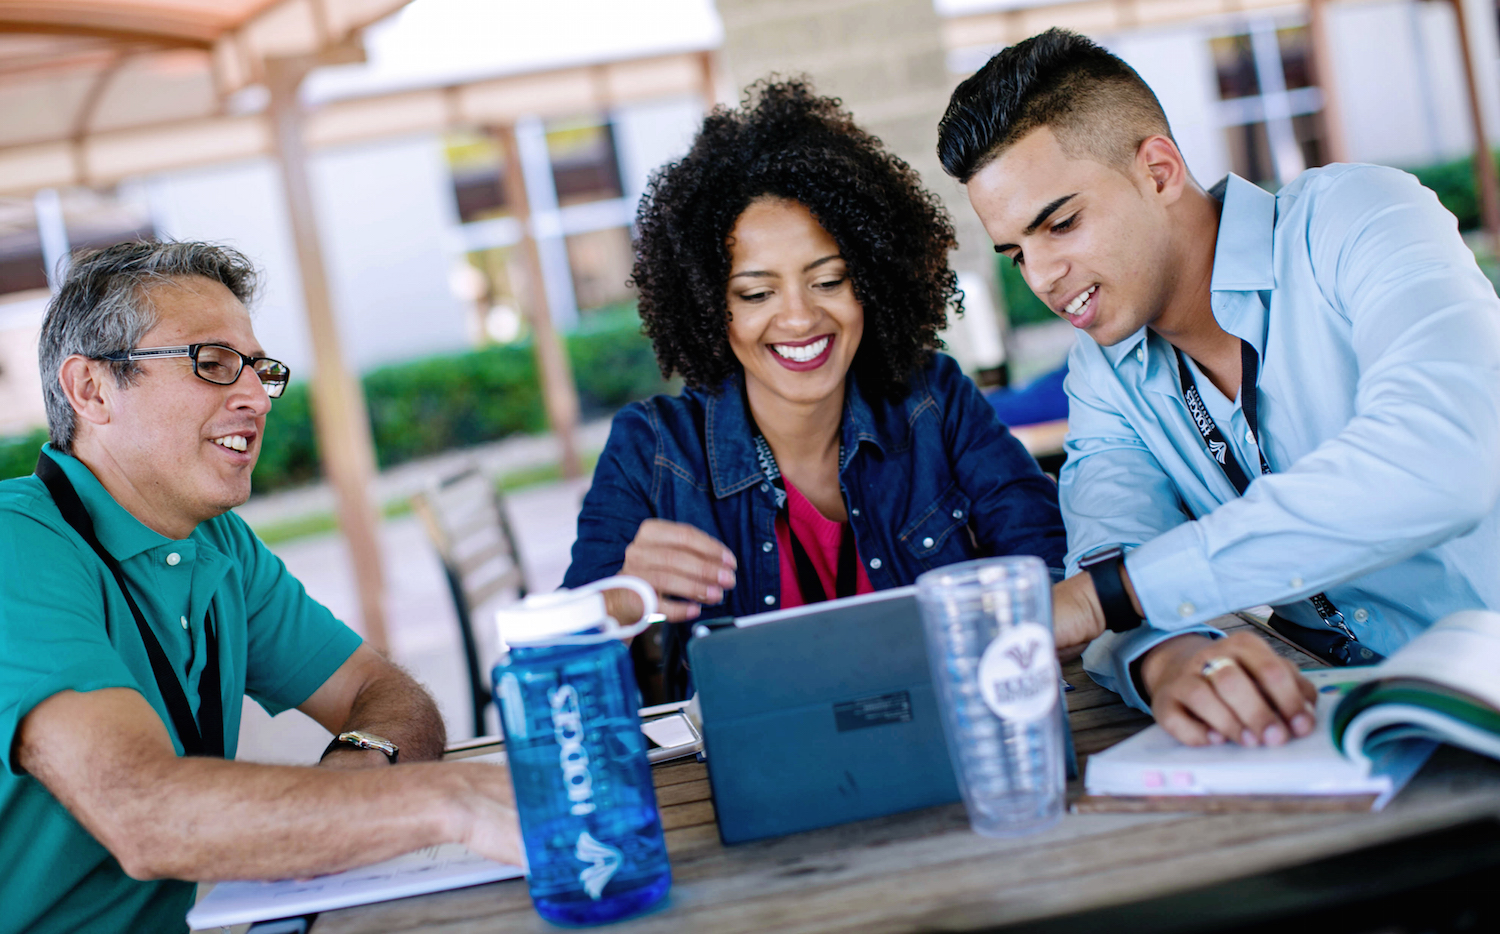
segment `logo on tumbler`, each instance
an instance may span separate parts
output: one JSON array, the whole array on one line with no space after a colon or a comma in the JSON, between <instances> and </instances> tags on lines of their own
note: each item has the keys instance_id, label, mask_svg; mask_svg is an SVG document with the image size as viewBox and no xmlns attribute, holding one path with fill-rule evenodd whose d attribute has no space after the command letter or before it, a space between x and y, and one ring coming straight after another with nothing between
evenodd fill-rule
<instances>
[{"instance_id":1,"label":"logo on tumbler","mask_svg":"<svg viewBox=\"0 0 1500 934\"><path fill-rule=\"evenodd\" d=\"M584 816L597 809L592 800L592 779L587 751L583 744L584 735L576 688L566 684L549 692L549 700L553 715L553 731L559 745L559 757L567 796L572 803L569 811L576 816Z\"/></svg>"},{"instance_id":2,"label":"logo on tumbler","mask_svg":"<svg viewBox=\"0 0 1500 934\"><path fill-rule=\"evenodd\" d=\"M1059 690L1058 681L1060 673L1053 649L1053 641L1049 629L1036 623L1022 623L1004 631L987 647L980 660L979 687L987 706L1001 719L1013 721L1031 721L1050 713L1057 701Z\"/></svg>"},{"instance_id":3,"label":"logo on tumbler","mask_svg":"<svg viewBox=\"0 0 1500 934\"><path fill-rule=\"evenodd\" d=\"M579 879L591 899L598 900L608 882L620 867L623 861L623 853L618 849L595 839L585 830L579 835L575 852L575 857L582 862L590 864L579 873Z\"/></svg>"}]
</instances>

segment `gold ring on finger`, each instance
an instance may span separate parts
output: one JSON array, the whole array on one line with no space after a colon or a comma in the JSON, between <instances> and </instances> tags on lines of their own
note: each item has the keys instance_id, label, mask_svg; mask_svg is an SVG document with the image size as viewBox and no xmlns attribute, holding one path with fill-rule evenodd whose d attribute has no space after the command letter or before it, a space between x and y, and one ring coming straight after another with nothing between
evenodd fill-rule
<instances>
[{"instance_id":1,"label":"gold ring on finger","mask_svg":"<svg viewBox=\"0 0 1500 934\"><path fill-rule=\"evenodd\" d=\"M1208 660L1202 667L1200 671L1201 676L1206 679L1211 680L1213 675L1227 668L1233 667L1237 664L1235 660L1229 657L1220 656Z\"/></svg>"}]
</instances>

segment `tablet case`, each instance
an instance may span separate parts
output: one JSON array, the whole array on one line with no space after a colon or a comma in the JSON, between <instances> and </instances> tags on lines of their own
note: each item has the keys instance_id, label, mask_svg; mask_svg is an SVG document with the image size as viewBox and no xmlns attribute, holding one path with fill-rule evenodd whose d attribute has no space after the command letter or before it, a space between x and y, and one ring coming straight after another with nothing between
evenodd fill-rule
<instances>
[{"instance_id":1,"label":"tablet case","mask_svg":"<svg viewBox=\"0 0 1500 934\"><path fill-rule=\"evenodd\" d=\"M687 650L701 706L705 752L721 838L730 845L960 800L931 681L915 589L908 587L740 619L737 624L690 640Z\"/></svg>"}]
</instances>

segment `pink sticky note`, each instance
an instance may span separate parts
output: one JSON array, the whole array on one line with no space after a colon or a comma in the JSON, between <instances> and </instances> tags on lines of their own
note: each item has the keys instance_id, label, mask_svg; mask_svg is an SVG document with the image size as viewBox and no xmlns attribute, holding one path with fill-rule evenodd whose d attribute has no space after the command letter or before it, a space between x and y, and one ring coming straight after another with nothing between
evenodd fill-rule
<instances>
[{"instance_id":1,"label":"pink sticky note","mask_svg":"<svg viewBox=\"0 0 1500 934\"><path fill-rule=\"evenodd\" d=\"M1194 783L1194 777L1192 772L1188 771L1177 771L1172 774L1171 778L1173 786L1181 788L1191 787Z\"/></svg>"},{"instance_id":2,"label":"pink sticky note","mask_svg":"<svg viewBox=\"0 0 1500 934\"><path fill-rule=\"evenodd\" d=\"M1153 770L1148 770L1143 773L1143 782L1146 788L1162 788L1165 784L1165 777L1161 771Z\"/></svg>"}]
</instances>

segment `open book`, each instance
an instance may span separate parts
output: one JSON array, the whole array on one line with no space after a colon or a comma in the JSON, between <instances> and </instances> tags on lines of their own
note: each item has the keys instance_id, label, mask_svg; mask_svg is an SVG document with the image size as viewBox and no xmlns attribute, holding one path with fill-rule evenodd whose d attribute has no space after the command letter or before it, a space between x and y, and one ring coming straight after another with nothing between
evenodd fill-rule
<instances>
[{"instance_id":1,"label":"open book","mask_svg":"<svg viewBox=\"0 0 1500 934\"><path fill-rule=\"evenodd\" d=\"M1378 666L1303 672L1318 688L1319 731L1275 748L1246 748L1234 745L1191 747L1183 745L1155 725L1088 761L1085 785L1089 796L1124 796L1157 799L1186 795L1337 796L1381 809L1419 769L1439 743L1451 743L1500 759L1500 613L1466 610L1443 619Z\"/></svg>"}]
</instances>

